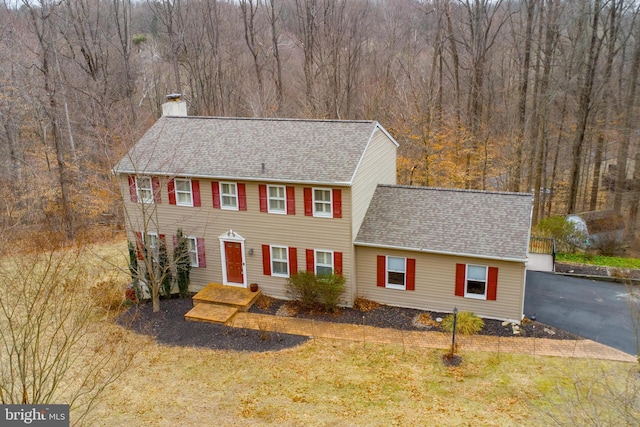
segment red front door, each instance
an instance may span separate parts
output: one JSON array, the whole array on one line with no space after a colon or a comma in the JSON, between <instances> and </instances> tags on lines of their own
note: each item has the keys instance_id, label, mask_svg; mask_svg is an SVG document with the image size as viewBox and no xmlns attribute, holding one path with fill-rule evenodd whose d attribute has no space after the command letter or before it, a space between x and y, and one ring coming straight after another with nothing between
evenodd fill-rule
<instances>
[{"instance_id":1,"label":"red front door","mask_svg":"<svg viewBox=\"0 0 640 427\"><path fill-rule=\"evenodd\" d=\"M241 243L237 242L225 242L225 253L226 263L227 281L229 282L242 284L244 283L243 272L242 249Z\"/></svg>"}]
</instances>

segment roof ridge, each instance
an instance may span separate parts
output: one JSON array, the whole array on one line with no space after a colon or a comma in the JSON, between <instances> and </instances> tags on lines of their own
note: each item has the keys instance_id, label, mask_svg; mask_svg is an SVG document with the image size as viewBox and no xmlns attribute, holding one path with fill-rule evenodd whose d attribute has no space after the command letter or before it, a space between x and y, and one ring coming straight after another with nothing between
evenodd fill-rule
<instances>
[{"instance_id":1,"label":"roof ridge","mask_svg":"<svg viewBox=\"0 0 640 427\"><path fill-rule=\"evenodd\" d=\"M469 193L492 194L506 195L525 196L531 197L533 193L518 192L496 191L485 190L465 189L454 188L434 187L419 186L399 185L383 184L379 184L378 187L399 188L415 190L424 190L445 191L450 192Z\"/></svg>"},{"instance_id":2,"label":"roof ridge","mask_svg":"<svg viewBox=\"0 0 640 427\"><path fill-rule=\"evenodd\" d=\"M234 117L212 116L172 116L163 116L163 118L182 119L200 119L233 120L260 121L279 121L286 122L284 121L297 122L317 122L340 123L372 123L370 124L379 123L375 120L359 120L351 119L347 120L337 119L319 119L297 118L278 118L256 117Z\"/></svg>"}]
</instances>

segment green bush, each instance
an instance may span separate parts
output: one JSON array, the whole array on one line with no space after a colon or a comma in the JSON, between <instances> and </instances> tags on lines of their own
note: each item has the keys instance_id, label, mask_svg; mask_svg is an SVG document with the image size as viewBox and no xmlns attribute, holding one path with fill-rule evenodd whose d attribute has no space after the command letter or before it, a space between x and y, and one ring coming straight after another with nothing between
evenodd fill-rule
<instances>
[{"instance_id":1,"label":"green bush","mask_svg":"<svg viewBox=\"0 0 640 427\"><path fill-rule=\"evenodd\" d=\"M466 335L474 335L484 328L484 321L472 312L464 311L458 313L457 316L456 329L458 333ZM454 314L449 314L443 320L441 326L445 332L453 332Z\"/></svg>"},{"instance_id":2,"label":"green bush","mask_svg":"<svg viewBox=\"0 0 640 427\"><path fill-rule=\"evenodd\" d=\"M333 274L329 275L323 275L317 279L318 293L320 300L327 312L334 312L336 309L340 300L340 296L344 293L346 279L340 275Z\"/></svg>"},{"instance_id":3,"label":"green bush","mask_svg":"<svg viewBox=\"0 0 640 427\"><path fill-rule=\"evenodd\" d=\"M314 273L305 271L301 271L289 277L287 281L286 288L287 295L293 299L299 301L304 307L311 308L314 304L318 296L318 281Z\"/></svg>"},{"instance_id":4,"label":"green bush","mask_svg":"<svg viewBox=\"0 0 640 427\"><path fill-rule=\"evenodd\" d=\"M538 222L535 228L536 234L555 239L557 247L559 252L574 252L579 248L586 245L586 236L576 228L576 223L567 220L562 216L553 216L545 218Z\"/></svg>"},{"instance_id":5,"label":"green bush","mask_svg":"<svg viewBox=\"0 0 640 427\"><path fill-rule=\"evenodd\" d=\"M188 294L188 290L190 282L190 275L191 265L187 238L183 234L182 229L177 230L176 244L173 255L174 257L174 263L176 267L176 280L178 285L180 297L185 298Z\"/></svg>"}]
</instances>

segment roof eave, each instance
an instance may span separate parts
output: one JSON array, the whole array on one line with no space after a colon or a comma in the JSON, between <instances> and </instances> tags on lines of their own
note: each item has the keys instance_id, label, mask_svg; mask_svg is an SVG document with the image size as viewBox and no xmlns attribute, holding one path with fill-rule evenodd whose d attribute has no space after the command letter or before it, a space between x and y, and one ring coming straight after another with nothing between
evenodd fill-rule
<instances>
[{"instance_id":1,"label":"roof eave","mask_svg":"<svg viewBox=\"0 0 640 427\"><path fill-rule=\"evenodd\" d=\"M123 174L138 175L153 176L176 177L195 178L204 179L238 181L255 182L271 182L295 184L311 185L334 186L349 187L353 184L348 181L334 181L328 182L324 181L304 180L298 180L284 179L265 177L253 177L231 176L225 176L202 174L177 174L164 171L145 171L145 172L123 169L117 170L119 169L112 169L114 174Z\"/></svg>"},{"instance_id":2,"label":"roof eave","mask_svg":"<svg viewBox=\"0 0 640 427\"><path fill-rule=\"evenodd\" d=\"M387 249L401 250L417 252L430 253L434 254L464 257L483 259L488 259L502 261L525 263L529 260L526 258L493 256L487 255L471 254L447 251L432 250L424 248L416 248L390 245L361 242L355 241L353 245L360 246Z\"/></svg>"}]
</instances>

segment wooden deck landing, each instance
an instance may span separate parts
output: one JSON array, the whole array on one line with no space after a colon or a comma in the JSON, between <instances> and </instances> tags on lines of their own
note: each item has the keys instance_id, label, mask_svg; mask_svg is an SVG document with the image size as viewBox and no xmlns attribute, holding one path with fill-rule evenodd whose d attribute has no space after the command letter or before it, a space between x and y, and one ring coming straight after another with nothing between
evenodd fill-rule
<instances>
[{"instance_id":1,"label":"wooden deck landing","mask_svg":"<svg viewBox=\"0 0 640 427\"><path fill-rule=\"evenodd\" d=\"M211 283L193 296L194 308L189 311L185 316L185 320L221 323L225 323L231 319L238 311L247 311L260 295L260 291L256 292L252 292L248 289L222 285L215 283Z\"/></svg>"}]
</instances>

